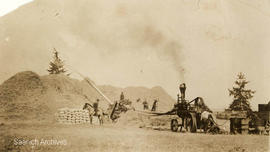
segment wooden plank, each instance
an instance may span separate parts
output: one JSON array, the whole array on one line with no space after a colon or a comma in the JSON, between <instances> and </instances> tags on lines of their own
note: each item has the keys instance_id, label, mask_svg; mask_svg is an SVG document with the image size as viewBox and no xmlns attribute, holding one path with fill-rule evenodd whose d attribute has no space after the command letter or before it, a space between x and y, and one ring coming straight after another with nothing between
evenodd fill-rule
<instances>
[{"instance_id":1,"label":"wooden plank","mask_svg":"<svg viewBox=\"0 0 270 152\"><path fill-rule=\"evenodd\" d=\"M248 129L250 127L247 125L245 126L241 126L241 129Z\"/></svg>"},{"instance_id":2,"label":"wooden plank","mask_svg":"<svg viewBox=\"0 0 270 152\"><path fill-rule=\"evenodd\" d=\"M247 124L248 126L250 119L246 118L248 119L242 119L241 122L242 125L246 125Z\"/></svg>"}]
</instances>

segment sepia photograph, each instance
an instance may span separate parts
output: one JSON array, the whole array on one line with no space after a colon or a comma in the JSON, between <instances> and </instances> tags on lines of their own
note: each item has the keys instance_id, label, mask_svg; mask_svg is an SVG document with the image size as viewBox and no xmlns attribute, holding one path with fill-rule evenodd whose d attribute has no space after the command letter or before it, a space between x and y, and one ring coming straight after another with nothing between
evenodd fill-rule
<instances>
[{"instance_id":1,"label":"sepia photograph","mask_svg":"<svg viewBox=\"0 0 270 152\"><path fill-rule=\"evenodd\" d=\"M270 152L270 0L108 0L0 0L0 152Z\"/></svg>"}]
</instances>

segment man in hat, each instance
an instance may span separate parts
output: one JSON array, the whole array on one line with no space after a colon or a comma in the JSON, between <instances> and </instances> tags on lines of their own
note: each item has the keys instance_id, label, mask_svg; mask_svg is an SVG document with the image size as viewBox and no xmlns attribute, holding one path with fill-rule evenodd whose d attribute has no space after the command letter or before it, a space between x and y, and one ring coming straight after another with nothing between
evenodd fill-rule
<instances>
[{"instance_id":1,"label":"man in hat","mask_svg":"<svg viewBox=\"0 0 270 152\"><path fill-rule=\"evenodd\" d=\"M149 109L148 104L148 103L145 99L144 102L141 104L143 104L143 108L144 110L148 110Z\"/></svg>"},{"instance_id":2,"label":"man in hat","mask_svg":"<svg viewBox=\"0 0 270 152\"><path fill-rule=\"evenodd\" d=\"M125 99L123 91L122 93L121 91L120 100L124 100Z\"/></svg>"},{"instance_id":3,"label":"man in hat","mask_svg":"<svg viewBox=\"0 0 270 152\"><path fill-rule=\"evenodd\" d=\"M151 111L156 111L157 109L157 104L158 100L156 99L155 98Z\"/></svg>"},{"instance_id":4,"label":"man in hat","mask_svg":"<svg viewBox=\"0 0 270 152\"><path fill-rule=\"evenodd\" d=\"M265 125L265 131L267 135L269 135L270 123L270 121L268 120Z\"/></svg>"},{"instance_id":5,"label":"man in hat","mask_svg":"<svg viewBox=\"0 0 270 152\"><path fill-rule=\"evenodd\" d=\"M99 108L99 99L97 99L96 102L93 103L94 113L95 116L99 115L98 114L99 109L98 111Z\"/></svg>"}]
</instances>

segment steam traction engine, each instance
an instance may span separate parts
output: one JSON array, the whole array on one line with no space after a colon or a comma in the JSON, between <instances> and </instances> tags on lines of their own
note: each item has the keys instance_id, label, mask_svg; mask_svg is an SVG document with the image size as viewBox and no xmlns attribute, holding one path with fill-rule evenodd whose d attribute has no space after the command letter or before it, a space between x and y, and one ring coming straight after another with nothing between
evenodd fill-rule
<instances>
[{"instance_id":1,"label":"steam traction engine","mask_svg":"<svg viewBox=\"0 0 270 152\"><path fill-rule=\"evenodd\" d=\"M203 128L205 132L209 131L215 124L211 112L212 112L204 103L203 99L200 97L195 98L191 101L186 100L185 97L186 86L183 82L183 84L181 84L179 88L181 95L180 97L178 93L177 99L177 103L173 106L175 107L170 111L162 114L163 115L176 115L181 118L181 124L179 124L178 119L172 119L171 122L171 129L173 132L177 132L179 127L180 127L180 132L184 127L187 131L192 132L196 132L198 128L199 129ZM201 118L203 112L209 114L206 119L202 119L202 116Z\"/></svg>"}]
</instances>

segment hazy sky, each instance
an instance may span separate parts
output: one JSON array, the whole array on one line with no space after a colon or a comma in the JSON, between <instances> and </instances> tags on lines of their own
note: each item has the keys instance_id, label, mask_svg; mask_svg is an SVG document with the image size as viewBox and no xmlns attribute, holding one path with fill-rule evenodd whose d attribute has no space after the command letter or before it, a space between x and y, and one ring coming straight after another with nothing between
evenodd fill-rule
<instances>
[{"instance_id":1,"label":"hazy sky","mask_svg":"<svg viewBox=\"0 0 270 152\"><path fill-rule=\"evenodd\" d=\"M191 100L198 96L205 98L207 104L212 108L226 108L233 101L228 95L228 88L231 88L238 73L243 71L250 83L247 87L257 91L251 103L253 108L257 109L257 103L267 103L270 99L269 93L270 89L270 72L268 59L270 58L270 2L266 0L182 0L151 0L147 1L139 0L119 0L115 1L95 0L80 0L76 1L68 0L36 0L1 18L0 19L0 81L3 81L15 73L24 70L32 70L42 75L46 73L53 46L57 48L71 71L75 69L88 76L98 84L109 84L122 87L129 86L141 86L152 87L158 85L162 86L172 97L176 97L179 83L186 82L187 86L187 98ZM0 6L1 14L4 6L1 0ZM11 5L15 8L15 3Z\"/></svg>"}]
</instances>

